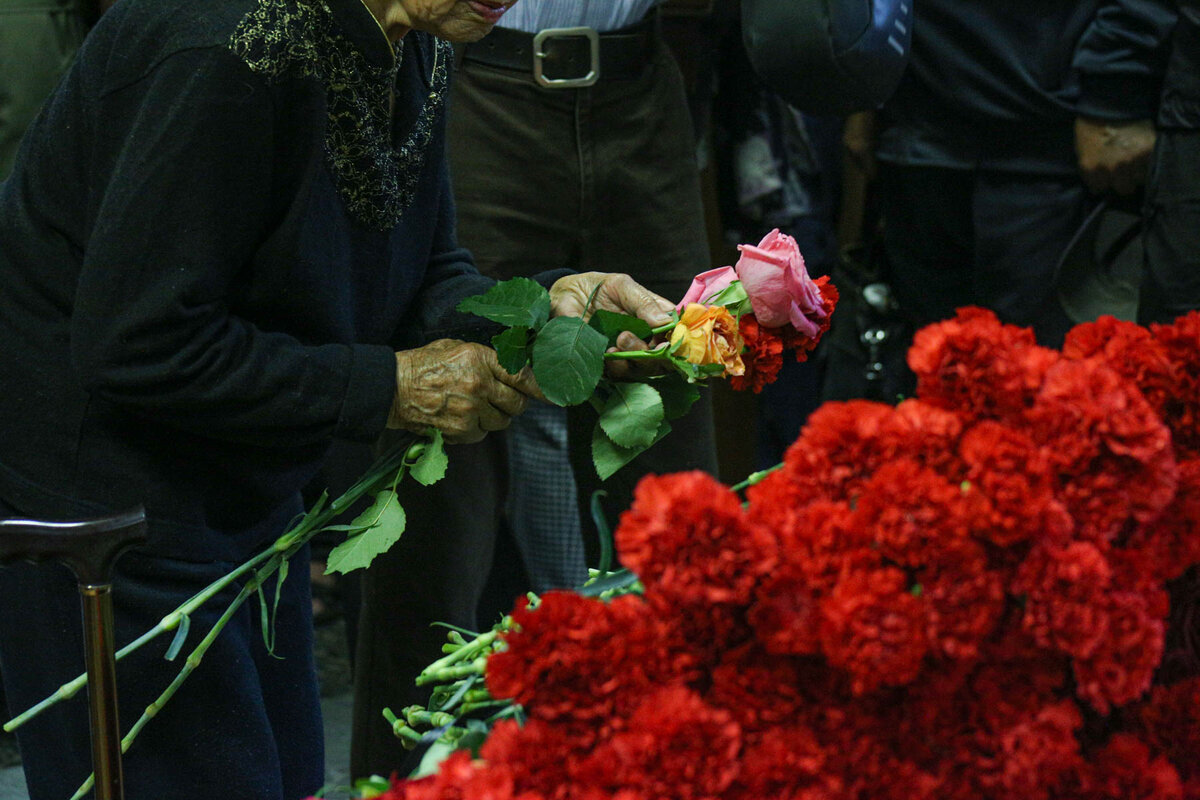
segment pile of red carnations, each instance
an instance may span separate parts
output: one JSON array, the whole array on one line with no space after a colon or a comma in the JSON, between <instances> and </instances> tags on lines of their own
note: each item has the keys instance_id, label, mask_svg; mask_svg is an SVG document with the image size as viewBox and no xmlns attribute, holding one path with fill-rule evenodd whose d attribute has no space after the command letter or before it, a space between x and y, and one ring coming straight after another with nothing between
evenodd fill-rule
<instances>
[{"instance_id":1,"label":"pile of red carnations","mask_svg":"<svg viewBox=\"0 0 1200 800\"><path fill-rule=\"evenodd\" d=\"M497 722L477 756L459 750L432 777L393 784L387 799L627 800L724 798L810 800L1043 800L1200 800L1200 684L1187 635L1198 630L1182 599L1200 554L1200 313L1149 330L1108 319L1075 328L1061 353L1037 346L1030 331L1000 324L990 312L970 309L918 333L908 361L918 376L918 396L894 407L865 401L827 404L813 415L780 469L748 490L748 503L703 473L647 477L615 534L620 560L641 578L645 593L602 601L563 591L517 609L506 649L489 657L485 674L490 693L522 704L526 720Z\"/></svg>"}]
</instances>

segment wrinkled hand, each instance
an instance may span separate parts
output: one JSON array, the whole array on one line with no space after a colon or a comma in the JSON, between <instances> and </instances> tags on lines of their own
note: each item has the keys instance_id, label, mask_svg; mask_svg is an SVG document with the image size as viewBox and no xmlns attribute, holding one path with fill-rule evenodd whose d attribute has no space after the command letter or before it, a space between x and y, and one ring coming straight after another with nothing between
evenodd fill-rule
<instances>
[{"instance_id":1,"label":"wrinkled hand","mask_svg":"<svg viewBox=\"0 0 1200 800\"><path fill-rule=\"evenodd\" d=\"M1090 191L1099 194L1109 191L1124 195L1131 194L1145 183L1148 169L1157 136L1151 120L1141 120L1126 122L1106 122L1077 118L1075 125L1076 147L1082 179Z\"/></svg>"},{"instance_id":2,"label":"wrinkled hand","mask_svg":"<svg viewBox=\"0 0 1200 800\"><path fill-rule=\"evenodd\" d=\"M588 317L592 311L601 309L638 317L654 328L670 322L674 304L643 287L626 274L590 272L560 278L550 289L552 316ZM620 349L645 349L646 344L626 331L617 342ZM586 306L593 291L597 291L590 309Z\"/></svg>"},{"instance_id":3,"label":"wrinkled hand","mask_svg":"<svg viewBox=\"0 0 1200 800\"><path fill-rule=\"evenodd\" d=\"M670 322L674 304L643 287L626 274L590 272L560 278L550 289L552 316L589 316L593 310L602 309L638 317L654 328ZM657 371L656 367L643 364L637 365L619 361L606 363L606 373L613 378L626 379L639 375L648 375ZM617 339L615 350L633 351L650 349L648 344L630 332L623 332ZM596 291L591 308L587 308L588 298Z\"/></svg>"},{"instance_id":4,"label":"wrinkled hand","mask_svg":"<svg viewBox=\"0 0 1200 800\"><path fill-rule=\"evenodd\" d=\"M431 426L440 430L449 443L469 443L481 440L488 432L507 428L512 418L524 410L528 397L542 398L530 369L512 376L497 363L495 351L481 345L448 339L439 340L420 348L396 352L396 392L387 427L420 432Z\"/></svg>"}]
</instances>

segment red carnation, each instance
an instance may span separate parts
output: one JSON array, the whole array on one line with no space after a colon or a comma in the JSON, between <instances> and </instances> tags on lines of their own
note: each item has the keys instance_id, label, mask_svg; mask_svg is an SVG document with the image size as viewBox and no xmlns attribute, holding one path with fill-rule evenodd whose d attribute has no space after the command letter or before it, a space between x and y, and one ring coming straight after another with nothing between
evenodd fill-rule
<instances>
[{"instance_id":1,"label":"red carnation","mask_svg":"<svg viewBox=\"0 0 1200 800\"><path fill-rule=\"evenodd\" d=\"M906 458L901 458L879 468L864 488L854 514L853 524L868 532L882 555L899 564L912 567L928 564L937 559L938 552L966 539L971 529L971 502L961 486L950 482L940 475Z\"/></svg>"},{"instance_id":2,"label":"red carnation","mask_svg":"<svg viewBox=\"0 0 1200 800\"><path fill-rule=\"evenodd\" d=\"M1175 769L1165 758L1153 756L1146 745L1132 734L1115 734L1108 743L1093 759L1091 769L1086 771L1084 796L1089 800L1183 800L1183 789L1179 776Z\"/></svg>"},{"instance_id":3,"label":"red carnation","mask_svg":"<svg viewBox=\"0 0 1200 800\"><path fill-rule=\"evenodd\" d=\"M851 677L853 694L862 694L883 685L898 686L911 682L919 674L927 648L924 603L909 591L908 580L902 571L892 568L851 572L845 575L822 604L823 617L821 635L824 652L831 665L847 670Z\"/></svg>"},{"instance_id":4,"label":"red carnation","mask_svg":"<svg viewBox=\"0 0 1200 800\"><path fill-rule=\"evenodd\" d=\"M469 751L461 750L453 753L441 764L437 773L421 779L394 784L379 800L540 800L541 796L531 792L515 792L511 773L505 765L492 765L473 761Z\"/></svg>"},{"instance_id":5,"label":"red carnation","mask_svg":"<svg viewBox=\"0 0 1200 800\"><path fill-rule=\"evenodd\" d=\"M813 654L820 652L821 601L832 589L845 569L874 567L880 564L880 556L863 530L850 525L853 517L848 504L821 501L800 505L777 501L776 489L782 491L785 498L791 485L783 474L769 476L761 490L752 494L750 517L762 522L765 529L775 534L779 559L777 569L762 580L755 592L748 618L758 640L772 653Z\"/></svg>"},{"instance_id":6,"label":"red carnation","mask_svg":"<svg viewBox=\"0 0 1200 800\"><path fill-rule=\"evenodd\" d=\"M858 493L862 483L881 465L888 462L895 454L892 450L892 442L888 437L889 423L895 412L893 408L885 404L862 400L827 402L810 415L799 438L786 451L782 473L798 486L797 501L802 502L820 498L834 500L850 499Z\"/></svg>"},{"instance_id":7,"label":"red carnation","mask_svg":"<svg viewBox=\"0 0 1200 800\"><path fill-rule=\"evenodd\" d=\"M720 663L712 670L710 687L705 695L705 701L714 707L728 710L746 734L767 732L786 722L794 721L806 713L811 702L823 701L823 694L836 690L830 679L831 672L814 659L801 659L772 655L763 651L757 643L751 642L725 652Z\"/></svg>"},{"instance_id":8,"label":"red carnation","mask_svg":"<svg viewBox=\"0 0 1200 800\"><path fill-rule=\"evenodd\" d=\"M1166 346L1152 335L1149 330L1132 322L1120 321L1110 316L1104 316L1093 322L1078 325L1067 334L1062 350L1063 356L1073 360L1098 358L1139 389L1156 413L1161 416L1177 389L1176 367L1172 362Z\"/></svg>"},{"instance_id":9,"label":"red carnation","mask_svg":"<svg viewBox=\"0 0 1200 800\"><path fill-rule=\"evenodd\" d=\"M741 755L742 768L730 796L747 800L760 800L764 798L795 798L799 800L830 800L841 797L843 788L840 780L825 768L826 752L811 729L798 724L785 724L774 728L768 733L748 740Z\"/></svg>"},{"instance_id":10,"label":"red carnation","mask_svg":"<svg viewBox=\"0 0 1200 800\"><path fill-rule=\"evenodd\" d=\"M899 403L887 424L884 438L895 457L904 456L911 458L953 480L958 480L963 469L956 446L963 432L963 418L958 414L917 399L910 398Z\"/></svg>"},{"instance_id":11,"label":"red carnation","mask_svg":"<svg viewBox=\"0 0 1200 800\"><path fill-rule=\"evenodd\" d=\"M1037 346L1031 330L1001 324L993 312L979 308L962 308L953 319L925 327L917 332L908 355L908 364L918 378L917 397L935 405L958 411L973 419L991 418L1004 419L1016 418L1030 406L1047 370L1059 357L1057 353Z\"/></svg>"},{"instance_id":12,"label":"red carnation","mask_svg":"<svg viewBox=\"0 0 1200 800\"><path fill-rule=\"evenodd\" d=\"M959 452L965 465L965 477L972 489L981 493L989 501L988 512L975 532L995 544L1006 547L1031 539L1063 543L1071 533L1073 522L1065 507L1054 496L1056 474L1049 451L1036 445L1028 435L1010 426L988 420L979 423L965 433L959 445Z\"/></svg>"},{"instance_id":13,"label":"red carnation","mask_svg":"<svg viewBox=\"0 0 1200 800\"><path fill-rule=\"evenodd\" d=\"M746 369L743 375L730 377L730 385L735 390L741 391L750 388L757 394L767 385L774 382L782 366L782 356L784 344L778 330L760 325L753 314L746 314L739 319L739 330L745 346L741 356Z\"/></svg>"},{"instance_id":14,"label":"red carnation","mask_svg":"<svg viewBox=\"0 0 1200 800\"><path fill-rule=\"evenodd\" d=\"M1183 779L1190 782L1200 781L1200 715L1200 677L1195 677L1167 686L1154 686L1148 699L1132 710L1135 728L1140 738L1156 752L1166 754Z\"/></svg>"},{"instance_id":15,"label":"red carnation","mask_svg":"<svg viewBox=\"0 0 1200 800\"><path fill-rule=\"evenodd\" d=\"M508 770L517 789L524 792L535 792L549 800L571 797L576 783L575 777L580 765L591 751L586 744L590 737L576 735L579 731L576 725L551 724L539 719L529 719L523 725L513 720L502 720L495 723L480 750L480 756L490 765L503 766Z\"/></svg>"},{"instance_id":16,"label":"red carnation","mask_svg":"<svg viewBox=\"0 0 1200 800\"><path fill-rule=\"evenodd\" d=\"M1127 548L1144 552L1152 576L1160 581L1173 580L1181 576L1192 566L1200 562L1200 458L1178 464L1178 485L1174 500L1156 521L1138 528L1129 537Z\"/></svg>"},{"instance_id":17,"label":"red carnation","mask_svg":"<svg viewBox=\"0 0 1200 800\"><path fill-rule=\"evenodd\" d=\"M534 609L524 601L513 611L514 630L503 637L507 648L488 657L486 676L487 687L494 697L511 699L524 706L532 718L604 721L618 709L636 701L641 691L683 668L673 660L664 629L639 596L625 595L607 603L568 592L548 592Z\"/></svg>"},{"instance_id":18,"label":"red carnation","mask_svg":"<svg viewBox=\"0 0 1200 800\"><path fill-rule=\"evenodd\" d=\"M685 687L673 685L650 692L629 717L623 730L598 746L581 767L580 781L608 790L631 789L649 798L668 797L684 800L715 797L728 788L738 775L740 763L737 757L742 744L740 728L728 712L708 706L696 693Z\"/></svg>"},{"instance_id":19,"label":"red carnation","mask_svg":"<svg viewBox=\"0 0 1200 800\"><path fill-rule=\"evenodd\" d=\"M1068 785L1082 763L1075 731L1081 727L1082 719L1076 707L1067 700L1046 705L994 731L977 731L969 737L967 746L960 746L956 759L956 781L960 787L954 796L974 796L1016 798L1039 800L1059 796L1057 790Z\"/></svg>"},{"instance_id":20,"label":"red carnation","mask_svg":"<svg viewBox=\"0 0 1200 800\"><path fill-rule=\"evenodd\" d=\"M622 562L641 578L648 596L658 594L682 604L727 605L743 606L749 602L751 590L760 577L775 567L776 558L774 537L747 519L737 495L707 474L698 471L661 476L645 476L637 486L632 507L623 514L614 538Z\"/></svg>"},{"instance_id":21,"label":"red carnation","mask_svg":"<svg viewBox=\"0 0 1200 800\"><path fill-rule=\"evenodd\" d=\"M1109 616L1103 600L1110 588L1112 568L1102 552L1093 543L1078 541L1063 546L1047 544L1034 548L1020 568L1014 582L1013 591L1028 595L1022 625L1041 646L1058 649L1076 658L1087 658L1097 650L1108 634Z\"/></svg>"},{"instance_id":22,"label":"red carnation","mask_svg":"<svg viewBox=\"0 0 1200 800\"><path fill-rule=\"evenodd\" d=\"M1061 475L1066 475L1060 496L1075 519L1080 535L1099 541L1111 541L1129 524L1144 524L1157 519L1174 495L1178 473L1172 453L1170 434L1139 392L1099 361L1063 361L1050 369L1034 406L1027 415L1034 438L1045 445Z\"/></svg>"},{"instance_id":23,"label":"red carnation","mask_svg":"<svg viewBox=\"0 0 1200 800\"><path fill-rule=\"evenodd\" d=\"M983 548L969 540L941 550L936 559L916 573L922 596L926 602L928 638L932 649L949 659L967 661L978 658L981 644L997 627L1006 608L1005 582L1001 572L990 567Z\"/></svg>"},{"instance_id":24,"label":"red carnation","mask_svg":"<svg viewBox=\"0 0 1200 800\"><path fill-rule=\"evenodd\" d=\"M1192 311L1169 325L1152 325L1151 330L1156 340L1164 346L1173 368L1174 383L1169 392L1170 397L1163 412L1164 420L1173 434L1177 455L1181 459L1200 458L1200 312Z\"/></svg>"},{"instance_id":25,"label":"red carnation","mask_svg":"<svg viewBox=\"0 0 1200 800\"><path fill-rule=\"evenodd\" d=\"M1164 649L1165 624L1161 616L1155 615L1165 604L1161 590L1151 592L1115 591L1103 596L1102 607L1109 620L1105 637L1089 658L1074 660L1078 696L1102 714L1107 713L1112 706L1124 705L1138 698L1149 688Z\"/></svg>"}]
</instances>

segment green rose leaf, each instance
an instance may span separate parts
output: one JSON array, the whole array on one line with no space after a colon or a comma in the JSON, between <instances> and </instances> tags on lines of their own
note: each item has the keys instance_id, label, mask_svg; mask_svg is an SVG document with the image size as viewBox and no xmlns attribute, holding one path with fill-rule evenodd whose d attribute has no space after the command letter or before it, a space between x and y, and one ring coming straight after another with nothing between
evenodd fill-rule
<instances>
[{"instance_id":1,"label":"green rose leaf","mask_svg":"<svg viewBox=\"0 0 1200 800\"><path fill-rule=\"evenodd\" d=\"M442 431L429 427L425 433L431 437L431 441L426 445L421 454L413 464L410 469L411 474L416 481L425 486L431 485L444 478L448 465L448 459L445 452Z\"/></svg>"},{"instance_id":2,"label":"green rose leaf","mask_svg":"<svg viewBox=\"0 0 1200 800\"><path fill-rule=\"evenodd\" d=\"M685 415L700 395L699 388L677 373L650 380L651 384L658 390L662 398L664 407L664 417L669 420L677 419Z\"/></svg>"},{"instance_id":3,"label":"green rose leaf","mask_svg":"<svg viewBox=\"0 0 1200 800\"><path fill-rule=\"evenodd\" d=\"M492 345L497 352L497 358L501 366L510 374L518 374L529 361L531 352L530 343L530 329L525 326L515 326L497 335L492 338Z\"/></svg>"},{"instance_id":4,"label":"green rose leaf","mask_svg":"<svg viewBox=\"0 0 1200 800\"><path fill-rule=\"evenodd\" d=\"M658 391L645 383L615 383L598 421L601 428L616 445L627 448L644 448L652 444L664 417L664 402Z\"/></svg>"},{"instance_id":5,"label":"green rose leaf","mask_svg":"<svg viewBox=\"0 0 1200 800\"><path fill-rule=\"evenodd\" d=\"M707 301L705 305L716 306L723 306L737 317L749 312L751 308L749 299L741 280L735 280L727 287Z\"/></svg>"},{"instance_id":6,"label":"green rose leaf","mask_svg":"<svg viewBox=\"0 0 1200 800\"><path fill-rule=\"evenodd\" d=\"M534 374L543 393L550 402L560 406L578 405L589 399L599 382L603 369L603 356L609 342L602 334L585 324L582 319L574 317L558 317L548 322L537 335L532 350L532 361Z\"/></svg>"},{"instance_id":7,"label":"green rose leaf","mask_svg":"<svg viewBox=\"0 0 1200 800\"><path fill-rule=\"evenodd\" d=\"M518 277L498 283L483 294L469 297L460 302L457 308L460 312L474 314L507 326L521 326L537 330L549 320L551 303L548 291L533 280Z\"/></svg>"},{"instance_id":8,"label":"green rose leaf","mask_svg":"<svg viewBox=\"0 0 1200 800\"><path fill-rule=\"evenodd\" d=\"M652 333L650 325L639 318L602 309L596 311L590 319L588 324L606 337L610 345L614 343L621 332L628 331L641 339L649 339Z\"/></svg>"},{"instance_id":9,"label":"green rose leaf","mask_svg":"<svg viewBox=\"0 0 1200 800\"><path fill-rule=\"evenodd\" d=\"M651 443L646 447L635 447L631 448L623 447L613 442L598 424L594 429L592 441L593 462L600 480L606 480L642 452L665 437L671 430L670 423L664 420L660 425Z\"/></svg>"},{"instance_id":10,"label":"green rose leaf","mask_svg":"<svg viewBox=\"0 0 1200 800\"><path fill-rule=\"evenodd\" d=\"M690 381L701 381L711 377L723 375L725 368L723 364L694 364L681 358L671 356L669 360L681 374Z\"/></svg>"},{"instance_id":11,"label":"green rose leaf","mask_svg":"<svg viewBox=\"0 0 1200 800\"><path fill-rule=\"evenodd\" d=\"M350 572L355 569L367 567L377 555L387 551L401 536L406 526L406 516L395 491L385 490L377 494L374 503L351 523L353 528L363 529L361 533L352 536L331 551L327 560L326 574Z\"/></svg>"}]
</instances>

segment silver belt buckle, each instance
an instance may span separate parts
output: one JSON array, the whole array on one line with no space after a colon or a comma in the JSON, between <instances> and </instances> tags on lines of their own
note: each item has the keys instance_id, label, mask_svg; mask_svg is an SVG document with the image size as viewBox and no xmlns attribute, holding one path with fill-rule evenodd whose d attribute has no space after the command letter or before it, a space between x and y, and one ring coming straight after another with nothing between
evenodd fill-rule
<instances>
[{"instance_id":1,"label":"silver belt buckle","mask_svg":"<svg viewBox=\"0 0 1200 800\"><path fill-rule=\"evenodd\" d=\"M598 80L600 73L599 33L590 27L544 28L533 37L533 75L536 82L543 87L560 89L583 88L594 85ZM588 39L590 54L590 71L582 77L553 79L545 76L543 62L546 56L542 46L548 39L581 37Z\"/></svg>"}]
</instances>

